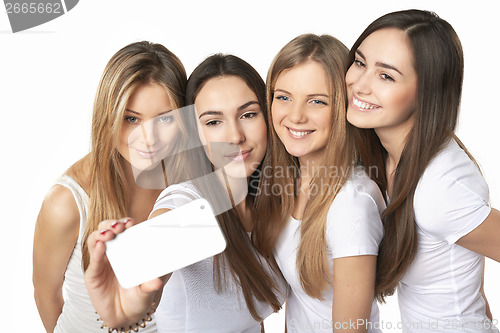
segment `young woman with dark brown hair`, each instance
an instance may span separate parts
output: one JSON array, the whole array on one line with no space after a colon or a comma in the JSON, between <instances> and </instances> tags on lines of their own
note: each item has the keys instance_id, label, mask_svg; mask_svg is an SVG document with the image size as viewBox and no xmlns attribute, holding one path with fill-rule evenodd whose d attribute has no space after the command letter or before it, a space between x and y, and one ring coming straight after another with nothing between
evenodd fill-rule
<instances>
[{"instance_id":1,"label":"young woman with dark brown hair","mask_svg":"<svg viewBox=\"0 0 500 333\"><path fill-rule=\"evenodd\" d=\"M491 316L482 288L484 255L500 262L500 213L489 206L488 188L475 161L454 133L457 122L463 81L463 51L458 37L451 25L433 13L419 10L406 10L385 15L371 23L354 44L349 55L350 67L346 75L349 104L347 114L348 121L360 129L355 134L362 161L366 167L375 167L382 171L373 177L387 197L389 204L382 216L385 234L380 246L377 268L376 296L380 299L392 294L397 287L404 332L498 332L491 322Z\"/></svg>"}]
</instances>

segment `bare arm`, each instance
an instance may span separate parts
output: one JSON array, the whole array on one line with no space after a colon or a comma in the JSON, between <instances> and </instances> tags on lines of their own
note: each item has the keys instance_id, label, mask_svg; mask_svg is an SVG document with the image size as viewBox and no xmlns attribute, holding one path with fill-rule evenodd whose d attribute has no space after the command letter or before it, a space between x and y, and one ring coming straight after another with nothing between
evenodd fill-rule
<instances>
[{"instance_id":1,"label":"bare arm","mask_svg":"<svg viewBox=\"0 0 500 333\"><path fill-rule=\"evenodd\" d=\"M43 203L36 222L34 237L33 254L33 280L35 301L44 326L47 332L53 332L58 318L61 313L64 302L62 295L62 287L64 279L64 275L68 262L78 238L80 221L78 208L70 190L57 184L48 194Z\"/></svg>"},{"instance_id":2,"label":"bare arm","mask_svg":"<svg viewBox=\"0 0 500 333\"><path fill-rule=\"evenodd\" d=\"M470 250L488 257L500 263L500 212L493 208L490 213L483 223L481 223L478 227L468 234L459 239L456 243L461 246Z\"/></svg>"},{"instance_id":3,"label":"bare arm","mask_svg":"<svg viewBox=\"0 0 500 333\"><path fill-rule=\"evenodd\" d=\"M371 312L372 303L374 299L374 292L376 263L377 257L372 255L366 255L364 256L359 256L340 258L334 259L333 270L333 299L332 312L333 332L347 332L366 333Z\"/></svg>"},{"instance_id":4,"label":"bare arm","mask_svg":"<svg viewBox=\"0 0 500 333\"><path fill-rule=\"evenodd\" d=\"M126 330L130 326L134 327L136 323L147 316L146 313L151 311L153 302L158 303L164 286L172 274L146 282L136 287L125 289L120 286L106 256L105 249L105 242L110 240L120 233L136 224L132 219L125 223L123 221L109 220L101 222L99 226L99 230L91 234L88 240L88 244L90 256L90 263L85 275L85 281L93 306L99 314L106 325L112 328L119 328L124 327ZM151 213L152 218L169 210L161 210Z\"/></svg>"}]
</instances>

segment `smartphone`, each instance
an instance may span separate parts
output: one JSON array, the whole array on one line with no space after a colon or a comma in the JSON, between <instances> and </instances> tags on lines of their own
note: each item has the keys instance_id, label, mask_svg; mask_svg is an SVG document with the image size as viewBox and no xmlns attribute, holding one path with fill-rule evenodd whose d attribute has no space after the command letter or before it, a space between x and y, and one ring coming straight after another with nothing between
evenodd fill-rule
<instances>
[{"instance_id":1,"label":"smartphone","mask_svg":"<svg viewBox=\"0 0 500 333\"><path fill-rule=\"evenodd\" d=\"M123 288L130 288L155 278L160 277L174 271L222 252L226 247L226 241L209 203L204 199L197 199L187 204L145 221L126 230L106 243L106 254L119 283Z\"/></svg>"}]
</instances>

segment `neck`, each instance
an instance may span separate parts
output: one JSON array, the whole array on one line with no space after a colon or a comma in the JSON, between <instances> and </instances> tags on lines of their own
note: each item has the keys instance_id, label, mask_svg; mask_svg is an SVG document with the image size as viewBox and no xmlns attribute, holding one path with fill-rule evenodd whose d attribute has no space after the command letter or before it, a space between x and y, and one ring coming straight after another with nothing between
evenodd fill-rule
<instances>
[{"instance_id":1,"label":"neck","mask_svg":"<svg viewBox=\"0 0 500 333\"><path fill-rule=\"evenodd\" d=\"M221 182L228 190L232 205L238 214L240 218L242 225L246 232L251 232L253 229L253 221L251 211L247 205L248 191L248 178L234 178L224 173L222 169L216 170L216 172Z\"/></svg>"},{"instance_id":2,"label":"neck","mask_svg":"<svg viewBox=\"0 0 500 333\"><path fill-rule=\"evenodd\" d=\"M301 187L305 185L309 186L308 185L314 176L318 168L321 167L320 162L320 157L316 158L300 157L299 160L300 173Z\"/></svg>"},{"instance_id":3,"label":"neck","mask_svg":"<svg viewBox=\"0 0 500 333\"><path fill-rule=\"evenodd\" d=\"M384 129L375 129L376 133L379 138L382 145L388 153L385 168L386 166L387 188L387 193L390 198L392 195L392 190L394 182L394 175L400 160L401 156L406 144L409 133L412 128L406 127L400 127L394 130Z\"/></svg>"}]
</instances>

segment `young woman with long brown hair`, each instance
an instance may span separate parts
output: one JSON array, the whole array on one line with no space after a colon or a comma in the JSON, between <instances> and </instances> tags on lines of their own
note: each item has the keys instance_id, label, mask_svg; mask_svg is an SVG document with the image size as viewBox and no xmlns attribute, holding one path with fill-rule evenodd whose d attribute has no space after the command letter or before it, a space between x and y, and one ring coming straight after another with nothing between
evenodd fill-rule
<instances>
[{"instance_id":1,"label":"young woman with long brown hair","mask_svg":"<svg viewBox=\"0 0 500 333\"><path fill-rule=\"evenodd\" d=\"M263 254L270 257L274 254L276 261L291 289L286 305L286 327L288 332L377 332L378 309L374 302L374 285L378 246L383 234L380 213L385 207L383 197L376 185L356 163L357 157L349 125L346 119L346 93L344 81L348 49L333 36L306 34L297 37L284 46L275 58L268 72L267 85L268 116L272 122L270 151L263 165L263 178L257 198L257 222L255 236L257 245Z\"/></svg>"},{"instance_id":2,"label":"young woman with long brown hair","mask_svg":"<svg viewBox=\"0 0 500 333\"><path fill-rule=\"evenodd\" d=\"M45 198L36 223L33 254L33 281L35 289L35 298L39 312L47 332L98 332L101 328L89 298L84 282L84 271L90 262L86 242L90 234L96 230L100 221L113 217L131 216L141 222L147 218L159 193L167 185L161 176L153 189L138 186L136 180L143 172L148 173L160 168L160 174L166 162L159 162L173 150L177 150L181 140L175 140L183 130L183 122L175 110L183 106L185 89L187 79L183 65L177 57L162 45L145 42L137 42L124 47L110 59L101 78L95 99L92 123L92 139L91 152L68 169ZM156 332L154 320L143 332Z\"/></svg>"},{"instance_id":3,"label":"young woman with long brown hair","mask_svg":"<svg viewBox=\"0 0 500 333\"><path fill-rule=\"evenodd\" d=\"M198 262L159 279L147 282L135 288L124 289L119 286L109 264L105 261L104 242L113 238L133 223L123 224L115 220L103 221L89 239L91 263L86 273L86 279L92 301L107 326L133 328L136 322L145 316L155 298L161 295L161 301L156 310L158 332L260 332L262 320L279 309L284 301L286 291L281 274L268 265L265 259L254 248L250 235L253 229L255 184L261 162L266 153L268 139L265 108L265 85L257 72L246 62L235 56L218 54L209 57L194 70L188 81L186 93L186 104L195 106L193 112L188 114L194 127L192 135L199 136L199 145L204 147L201 161L184 165L187 169L197 168L190 174L197 174L199 178L173 185L163 191L156 202L151 217L157 216L198 198L206 198L211 203L227 242L227 247L221 254ZM221 201L223 197L228 197L229 206ZM164 253L165 258L176 253Z\"/></svg>"},{"instance_id":4,"label":"young woman with long brown hair","mask_svg":"<svg viewBox=\"0 0 500 333\"><path fill-rule=\"evenodd\" d=\"M348 121L360 129L355 133L362 160L366 167L375 167L382 171L373 177L387 197L389 204L382 216L385 234L380 246L377 270L376 296L382 300L397 288L404 332L496 332L482 287L484 255L500 262L500 213L489 206L488 188L474 159L454 133L457 122L462 88L464 60L460 40L450 24L433 13L419 10L407 10L384 15L371 23L354 44L349 55L350 67L346 75L349 104L347 114Z\"/></svg>"}]
</instances>

